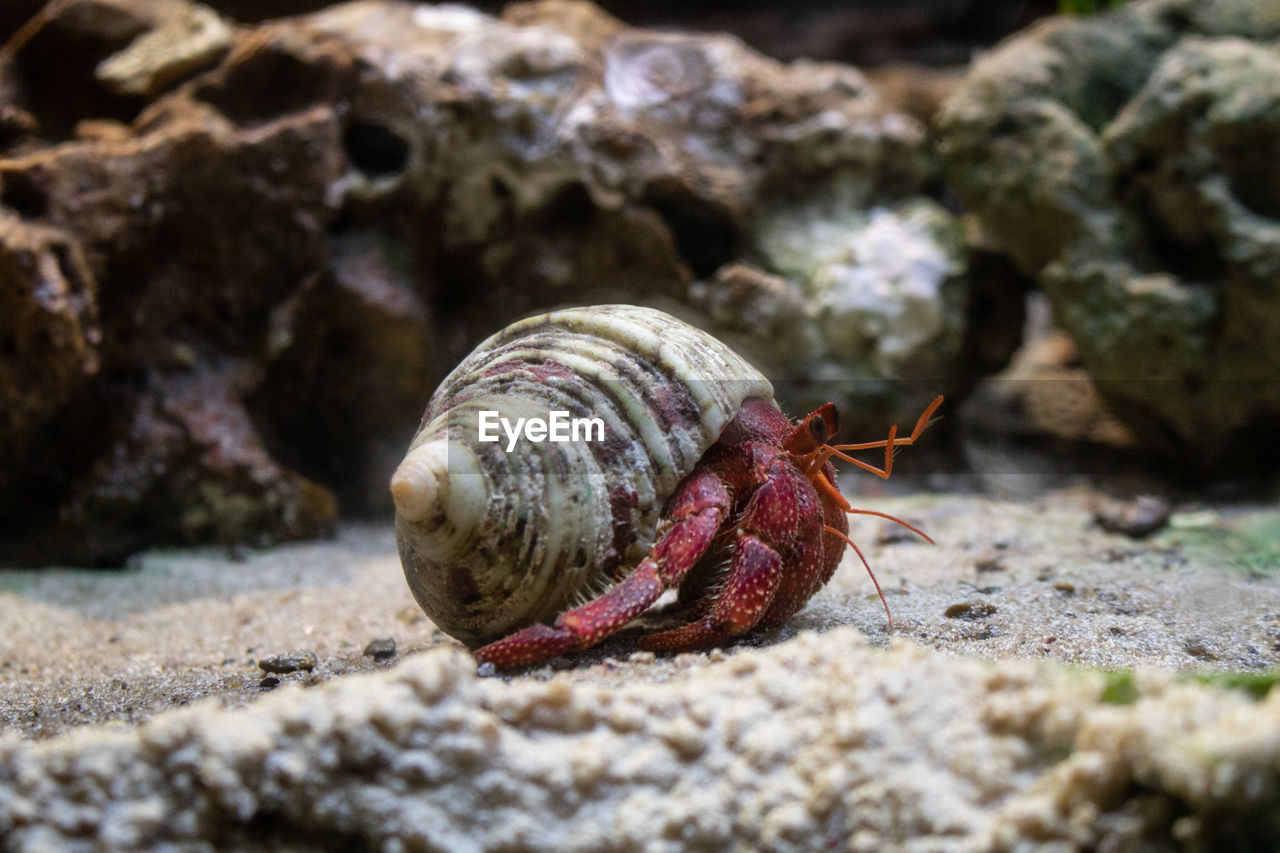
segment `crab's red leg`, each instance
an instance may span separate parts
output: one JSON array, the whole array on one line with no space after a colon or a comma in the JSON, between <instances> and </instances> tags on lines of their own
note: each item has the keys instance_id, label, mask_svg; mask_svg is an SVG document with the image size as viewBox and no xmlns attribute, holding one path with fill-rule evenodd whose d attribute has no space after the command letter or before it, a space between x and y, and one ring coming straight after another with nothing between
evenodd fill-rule
<instances>
[{"instance_id":1,"label":"crab's red leg","mask_svg":"<svg viewBox=\"0 0 1280 853\"><path fill-rule=\"evenodd\" d=\"M540 662L571 650L588 647L617 631L653 604L666 589L677 585L708 548L732 507L728 489L715 469L709 468L693 474L682 483L668 505L666 527L645 559L621 582L597 598L561 614L552 625L533 625L474 651L475 659L501 668Z\"/></svg>"},{"instance_id":2,"label":"crab's red leg","mask_svg":"<svg viewBox=\"0 0 1280 853\"><path fill-rule=\"evenodd\" d=\"M802 547L816 542L821 534L821 508L815 501L804 477L785 455L778 455L771 464L761 484L749 500L739 520L730 566L723 585L714 592L714 601L704 616L682 627L640 638L640 647L655 650L684 650L711 646L751 630L771 608L781 588L800 596L797 602L777 602L785 609L798 610L819 582L821 547ZM788 568L784 577L781 551L789 554ZM810 495L806 512L804 495Z\"/></svg>"},{"instance_id":3,"label":"crab's red leg","mask_svg":"<svg viewBox=\"0 0 1280 853\"><path fill-rule=\"evenodd\" d=\"M806 518L803 534L794 551L788 560L788 566L779 583L778 589L769 608L760 620L759 625L778 625L800 610L827 581L839 563L839 559L830 560L823 532L823 519L817 515ZM837 523L845 519L838 518Z\"/></svg>"},{"instance_id":4,"label":"crab's red leg","mask_svg":"<svg viewBox=\"0 0 1280 853\"><path fill-rule=\"evenodd\" d=\"M753 534L739 533L735 544L733 561L728 579L707 615L682 627L645 636L638 641L641 648L652 650L690 650L719 644L728 638L747 632L756 625L769 607L777 590L783 562L777 552Z\"/></svg>"}]
</instances>

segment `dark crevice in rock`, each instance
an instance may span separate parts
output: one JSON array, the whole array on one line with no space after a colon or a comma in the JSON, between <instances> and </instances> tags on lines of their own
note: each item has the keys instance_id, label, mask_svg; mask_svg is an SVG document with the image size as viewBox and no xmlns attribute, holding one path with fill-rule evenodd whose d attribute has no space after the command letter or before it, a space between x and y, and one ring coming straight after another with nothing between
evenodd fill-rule
<instances>
[{"instance_id":1,"label":"dark crevice in rock","mask_svg":"<svg viewBox=\"0 0 1280 853\"><path fill-rule=\"evenodd\" d=\"M1221 153L1219 160L1233 194L1247 209L1260 216L1280 220L1280 163L1277 159L1280 151L1280 140L1277 129L1261 130L1252 138L1228 145Z\"/></svg>"},{"instance_id":2,"label":"dark crevice in rock","mask_svg":"<svg viewBox=\"0 0 1280 853\"><path fill-rule=\"evenodd\" d=\"M996 373L1005 367L1021 343L1027 315L1026 300L1033 283L1030 278L1020 273L1006 255L972 248L969 255L970 272L973 288L969 295L965 340L961 362L972 366L973 374L969 379L975 381L983 375Z\"/></svg>"},{"instance_id":3,"label":"dark crevice in rock","mask_svg":"<svg viewBox=\"0 0 1280 853\"><path fill-rule=\"evenodd\" d=\"M0 204L9 207L25 219L39 219L48 212L48 199L44 190L31 172L7 171L0 174Z\"/></svg>"},{"instance_id":4,"label":"dark crevice in rock","mask_svg":"<svg viewBox=\"0 0 1280 853\"><path fill-rule=\"evenodd\" d=\"M1141 205L1142 214L1136 218L1142 235L1134 249L1134 259L1140 268L1147 272L1166 272L1177 275L1186 281L1203 282L1219 282L1228 274L1221 248L1207 235L1199 235L1194 239L1178 235L1150 209L1150 205Z\"/></svg>"},{"instance_id":5,"label":"dark crevice in rock","mask_svg":"<svg viewBox=\"0 0 1280 853\"><path fill-rule=\"evenodd\" d=\"M343 146L352 164L361 172L371 177L384 177L396 175L405 171L408 166L411 151L409 141L381 122L363 120L353 122L343 131Z\"/></svg>"},{"instance_id":6,"label":"dark crevice in rock","mask_svg":"<svg viewBox=\"0 0 1280 853\"><path fill-rule=\"evenodd\" d=\"M656 211L669 228L675 241L677 252L698 277L710 276L719 268L739 255L740 237L736 226L727 210L720 204L693 194L685 187L675 182L656 182L648 188L643 201Z\"/></svg>"},{"instance_id":7,"label":"dark crevice in rock","mask_svg":"<svg viewBox=\"0 0 1280 853\"><path fill-rule=\"evenodd\" d=\"M588 225L596 213L596 208L586 187L580 182L574 182L559 189L552 197L540 213L539 220L541 224L563 227L580 227Z\"/></svg>"},{"instance_id":8,"label":"dark crevice in rock","mask_svg":"<svg viewBox=\"0 0 1280 853\"><path fill-rule=\"evenodd\" d=\"M104 6L85 11L101 16L97 21L79 20L76 14L70 13L42 28L17 48L13 67L19 84L17 100L37 120L41 136L53 142L73 138L75 125L86 119L102 119L129 123L145 105L143 99L114 94L95 78L95 70L103 60L125 47L146 28L144 22L123 12Z\"/></svg>"}]
</instances>

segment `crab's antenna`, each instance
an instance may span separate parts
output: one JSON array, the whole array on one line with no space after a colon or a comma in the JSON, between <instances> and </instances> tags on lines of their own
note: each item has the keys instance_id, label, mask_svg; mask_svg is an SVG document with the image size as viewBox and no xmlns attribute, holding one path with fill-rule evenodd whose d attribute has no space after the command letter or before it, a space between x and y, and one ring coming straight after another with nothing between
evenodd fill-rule
<instances>
[{"instance_id":1,"label":"crab's antenna","mask_svg":"<svg viewBox=\"0 0 1280 853\"><path fill-rule=\"evenodd\" d=\"M827 525L823 525L826 531L836 535L845 541L855 552L863 564L871 578L886 612L888 623L888 633L892 635L893 629L892 616L886 599L876 577L864 555L854 541L842 532Z\"/></svg>"},{"instance_id":2,"label":"crab's antenna","mask_svg":"<svg viewBox=\"0 0 1280 853\"><path fill-rule=\"evenodd\" d=\"M844 510L849 513L874 516L886 519L894 522L906 528L924 539L932 545L938 544L932 538L921 530L907 522L894 516L879 511L851 508Z\"/></svg>"}]
</instances>

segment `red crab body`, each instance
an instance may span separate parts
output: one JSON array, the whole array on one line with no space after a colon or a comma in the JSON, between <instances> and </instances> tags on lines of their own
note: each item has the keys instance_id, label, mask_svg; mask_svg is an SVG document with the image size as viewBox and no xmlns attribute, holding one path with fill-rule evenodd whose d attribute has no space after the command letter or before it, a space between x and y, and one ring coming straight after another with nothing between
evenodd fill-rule
<instances>
[{"instance_id":1,"label":"red crab body","mask_svg":"<svg viewBox=\"0 0 1280 853\"><path fill-rule=\"evenodd\" d=\"M777 625L798 611L833 575L848 543L846 512L883 514L852 509L837 490L832 455L888 478L894 448L914 442L942 400L940 396L923 413L910 437L897 439L895 426L886 441L850 445L827 445L837 428L835 409L830 403L793 424L771 401L751 398L666 503L651 552L622 581L598 597L559 615L552 625L536 624L475 650L475 658L502 668L529 664L597 644L649 608L667 588L678 588L680 600L694 617L687 625L641 638L640 647L655 650L688 650L717 645L760 626ZM883 470L847 456L842 451L885 447L886 461Z\"/></svg>"}]
</instances>

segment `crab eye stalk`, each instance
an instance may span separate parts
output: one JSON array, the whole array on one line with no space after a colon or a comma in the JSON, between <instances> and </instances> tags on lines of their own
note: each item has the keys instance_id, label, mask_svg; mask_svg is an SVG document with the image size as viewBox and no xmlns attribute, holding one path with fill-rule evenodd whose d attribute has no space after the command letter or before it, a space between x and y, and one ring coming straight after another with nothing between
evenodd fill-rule
<instances>
[{"instance_id":1,"label":"crab eye stalk","mask_svg":"<svg viewBox=\"0 0 1280 853\"><path fill-rule=\"evenodd\" d=\"M839 430L839 420L837 410L834 403L829 403L821 408L821 416L827 430L827 434L826 439L833 438Z\"/></svg>"}]
</instances>

